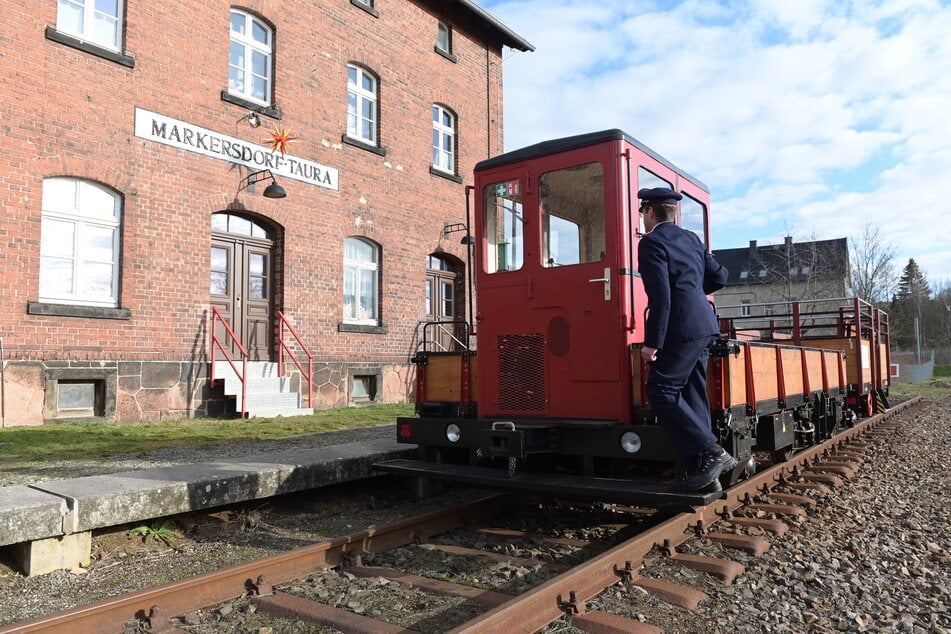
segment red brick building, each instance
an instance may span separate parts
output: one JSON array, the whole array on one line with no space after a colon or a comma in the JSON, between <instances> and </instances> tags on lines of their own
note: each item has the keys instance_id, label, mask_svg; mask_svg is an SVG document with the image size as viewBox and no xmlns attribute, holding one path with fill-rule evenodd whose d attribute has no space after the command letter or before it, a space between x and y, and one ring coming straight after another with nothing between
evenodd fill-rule
<instances>
[{"instance_id":1,"label":"red brick building","mask_svg":"<svg viewBox=\"0 0 951 634\"><path fill-rule=\"evenodd\" d=\"M465 246L444 227L465 221L465 192L475 162L502 151L502 49L533 50L529 43L468 0L245 0L238 5L218 0L95 2L91 0L39 0L10 4L0 52L7 68L0 79L0 336L3 358L0 399L5 427L78 417L112 420L152 419L219 413L228 403L221 384L211 387L212 315L216 308L252 361L277 361L282 313L313 356L314 407L369 401L406 401L414 385L410 359L418 343L418 323L429 315L464 317ZM241 369L243 356L216 319L214 329ZM286 362L292 390L308 391L300 369ZM274 413L279 406L261 402L255 411L247 394L250 413ZM307 368L305 353L295 341L289 347ZM288 380L270 379L287 392Z\"/></svg>"}]
</instances>

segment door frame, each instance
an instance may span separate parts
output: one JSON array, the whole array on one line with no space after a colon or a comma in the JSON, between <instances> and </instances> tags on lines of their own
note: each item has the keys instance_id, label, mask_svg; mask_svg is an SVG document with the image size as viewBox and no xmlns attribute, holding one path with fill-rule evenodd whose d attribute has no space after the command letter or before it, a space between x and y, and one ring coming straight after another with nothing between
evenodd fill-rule
<instances>
[{"instance_id":1,"label":"door frame","mask_svg":"<svg viewBox=\"0 0 951 634\"><path fill-rule=\"evenodd\" d=\"M210 249L220 248L227 250L227 295L213 295L209 285L209 303L219 308L252 361L268 361L274 358L274 336L276 325L276 311L275 290L278 286L277 241L273 239L276 232L272 224L254 216L224 211L214 215L225 215L241 219L240 227L244 228L248 222L254 227L264 230L269 237L262 237L216 228L212 229ZM254 275L251 266L260 267L260 262L252 263L253 255L263 255L263 284L256 285L256 289L261 289L266 297L262 300L253 300L251 286L252 278L262 282L262 274ZM232 356L241 355L236 345L228 338ZM222 271L211 269L209 281L211 285L211 276ZM264 343L255 345L255 337L264 339Z\"/></svg>"}]
</instances>

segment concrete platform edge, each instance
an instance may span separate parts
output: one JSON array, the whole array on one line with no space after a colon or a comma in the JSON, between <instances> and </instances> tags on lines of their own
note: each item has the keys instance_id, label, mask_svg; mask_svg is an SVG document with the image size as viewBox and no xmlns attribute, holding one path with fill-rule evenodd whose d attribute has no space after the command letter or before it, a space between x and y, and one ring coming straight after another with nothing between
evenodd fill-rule
<instances>
[{"instance_id":1,"label":"concrete platform edge","mask_svg":"<svg viewBox=\"0 0 951 634\"><path fill-rule=\"evenodd\" d=\"M157 518L354 481L380 475L372 466L375 462L412 456L416 451L389 439L377 439L322 447L281 451L233 460L198 463L4 487L0 487L0 546L12 547L26 574L42 574L57 569L78 567L89 562L92 530L151 520Z\"/></svg>"}]
</instances>

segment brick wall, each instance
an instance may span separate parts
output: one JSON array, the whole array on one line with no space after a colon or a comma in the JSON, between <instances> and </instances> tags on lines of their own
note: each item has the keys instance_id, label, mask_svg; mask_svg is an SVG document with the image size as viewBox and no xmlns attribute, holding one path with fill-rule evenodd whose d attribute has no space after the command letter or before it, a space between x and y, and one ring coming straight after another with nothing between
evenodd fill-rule
<instances>
[{"instance_id":1,"label":"brick wall","mask_svg":"<svg viewBox=\"0 0 951 634\"><path fill-rule=\"evenodd\" d=\"M262 127L252 129L243 118L249 108L221 99L228 82L229 3L218 0L126 2L124 52L132 67L50 37L48 28L57 25L56 0L40 0L10 5L0 49L6 70L0 78L0 326L7 368L4 381L17 381L16 363L25 363L23 390L34 396L5 404L9 418L31 424L49 418L36 408L36 391L45 389L39 366L74 361L126 369L128 363L173 363L185 369L208 361L209 259L212 214L227 210L245 170L223 161L137 137L133 126L136 107L262 146L272 127L289 128L297 138L292 154L340 170L337 191L280 177L288 197L275 201L247 191L237 195L242 212L275 229L274 307L286 313L323 367L376 364L405 374L424 300L425 257L439 248L465 262L459 234L441 240L444 222L465 222L465 192L475 162L502 150L501 46L484 24L470 24L471 16L434 13L442 3L388 0L369 13L346 0L244 0L241 5L274 27L274 101L281 119L261 115ZM28 308L39 296L42 179L56 175L92 180L118 192L122 200L119 316L62 316ZM381 323L386 333L342 332L343 242L347 236L362 236L381 246ZM348 62L360 64L379 77L379 142L386 156L345 143ZM432 103L444 104L457 115L457 171L462 183L431 174ZM434 51L438 19L453 24L453 62ZM319 406L346 403L345 371L336 392L324 385ZM406 378L387 380L383 401L406 400ZM205 391L191 387L183 413L204 413ZM120 418L147 417L140 409L120 407ZM118 401L127 398L120 379ZM161 406L147 416L163 416Z\"/></svg>"}]
</instances>

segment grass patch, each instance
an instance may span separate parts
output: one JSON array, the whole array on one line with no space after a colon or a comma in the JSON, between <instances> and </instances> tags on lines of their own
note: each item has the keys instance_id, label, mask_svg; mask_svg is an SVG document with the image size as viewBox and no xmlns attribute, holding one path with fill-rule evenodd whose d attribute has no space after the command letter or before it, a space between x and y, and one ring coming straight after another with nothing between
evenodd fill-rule
<instances>
[{"instance_id":1,"label":"grass patch","mask_svg":"<svg viewBox=\"0 0 951 634\"><path fill-rule=\"evenodd\" d=\"M947 377L939 379L936 375L933 379L917 383L894 383L889 389L889 395L893 397L904 398L908 398L920 396L927 400L939 402L944 401L951 401L951 380Z\"/></svg>"},{"instance_id":2,"label":"grass patch","mask_svg":"<svg viewBox=\"0 0 951 634\"><path fill-rule=\"evenodd\" d=\"M940 379L947 380L951 379L951 364L936 364L934 367L933 377L936 379Z\"/></svg>"},{"instance_id":3,"label":"grass patch","mask_svg":"<svg viewBox=\"0 0 951 634\"><path fill-rule=\"evenodd\" d=\"M272 440L345 429L368 427L394 422L397 416L413 416L414 404L384 404L375 406L337 408L317 411L312 415L288 417L241 419L192 418L172 420L110 423L94 422L75 422L53 423L41 426L0 429L0 462L81 458L91 459L127 455L146 455L154 451L184 447L199 448L229 443L259 440Z\"/></svg>"}]
</instances>

